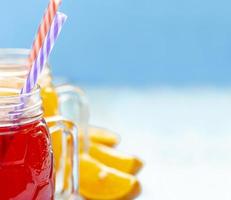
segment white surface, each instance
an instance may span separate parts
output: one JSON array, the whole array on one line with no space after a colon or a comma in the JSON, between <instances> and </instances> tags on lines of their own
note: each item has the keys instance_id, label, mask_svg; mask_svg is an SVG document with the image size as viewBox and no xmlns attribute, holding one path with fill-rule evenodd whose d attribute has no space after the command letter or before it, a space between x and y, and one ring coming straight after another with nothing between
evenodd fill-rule
<instances>
[{"instance_id":1,"label":"white surface","mask_svg":"<svg viewBox=\"0 0 231 200\"><path fill-rule=\"evenodd\" d=\"M145 166L139 175L143 188L143 193L137 200L215 200L219 199L224 200L231 200L231 194L231 114L231 90L227 89L222 90L208 89L148 89L144 90L95 88L88 88L86 91L89 96L91 104L91 124L99 125L117 131L121 136L121 143L118 148L125 152L135 154L144 160Z\"/></svg>"}]
</instances>

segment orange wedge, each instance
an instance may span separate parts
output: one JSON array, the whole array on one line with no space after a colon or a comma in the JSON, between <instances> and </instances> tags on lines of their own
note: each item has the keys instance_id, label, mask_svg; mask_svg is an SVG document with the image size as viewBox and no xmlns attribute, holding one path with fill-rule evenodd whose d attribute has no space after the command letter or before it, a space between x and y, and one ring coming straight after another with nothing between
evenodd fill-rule
<instances>
[{"instance_id":1,"label":"orange wedge","mask_svg":"<svg viewBox=\"0 0 231 200\"><path fill-rule=\"evenodd\" d=\"M113 132L106 129L96 127L92 126L88 129L90 141L97 143L104 144L104 145L112 147L118 144L119 143L119 139L118 135Z\"/></svg>"},{"instance_id":2,"label":"orange wedge","mask_svg":"<svg viewBox=\"0 0 231 200\"><path fill-rule=\"evenodd\" d=\"M102 164L88 155L84 154L80 154L80 194L88 199L95 200L105 200L132 199L136 197L140 192L140 185L136 177L122 172L118 170L113 169Z\"/></svg>"},{"instance_id":3,"label":"orange wedge","mask_svg":"<svg viewBox=\"0 0 231 200\"><path fill-rule=\"evenodd\" d=\"M126 155L116 150L101 144L91 143L93 144L90 144L89 152L90 156L91 156L99 161L104 164L108 166L130 174L135 174L142 168L143 164L139 159L133 156Z\"/></svg>"},{"instance_id":4,"label":"orange wedge","mask_svg":"<svg viewBox=\"0 0 231 200\"><path fill-rule=\"evenodd\" d=\"M112 147L116 146L119 142L119 136L113 132L106 129L101 128L92 126L91 125L88 129L88 138L89 142L92 142L106 145L107 146ZM82 152L83 152L84 144L84 139L83 135L82 130L80 130L78 135L79 141L79 151Z\"/></svg>"},{"instance_id":5,"label":"orange wedge","mask_svg":"<svg viewBox=\"0 0 231 200\"><path fill-rule=\"evenodd\" d=\"M117 145L119 141L118 135L117 135L114 133L105 129L93 127L90 127L89 130L89 138L91 142L93 142L106 145L111 147ZM60 161L62 150L62 133L59 131L51 135L52 139L52 144L55 157L55 165L58 170L60 165ZM80 129L79 135L78 133L79 143L79 152L83 153L82 152L84 147L83 134ZM54 125L55 124L51 123L47 125L51 126L50 127ZM50 109L49 111L48 109L48 113L49 115L52 109Z\"/></svg>"}]
</instances>

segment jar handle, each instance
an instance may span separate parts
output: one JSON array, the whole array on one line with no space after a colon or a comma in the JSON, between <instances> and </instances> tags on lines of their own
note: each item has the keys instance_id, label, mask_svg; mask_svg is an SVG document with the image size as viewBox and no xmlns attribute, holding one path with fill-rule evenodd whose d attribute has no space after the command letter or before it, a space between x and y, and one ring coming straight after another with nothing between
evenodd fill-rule
<instances>
[{"instance_id":1,"label":"jar handle","mask_svg":"<svg viewBox=\"0 0 231 200\"><path fill-rule=\"evenodd\" d=\"M55 87L55 88L59 97L60 109L60 111L61 115L77 123L78 123L79 126L83 134L84 148L85 151L88 151L88 134L89 114L89 106L88 99L84 91L80 88L76 86L68 84L64 84L60 85ZM68 106L68 108L65 107L65 101L69 103L68 104L66 103ZM78 110L80 111L78 113L77 109ZM71 114L69 113L74 113L75 114Z\"/></svg>"},{"instance_id":2,"label":"jar handle","mask_svg":"<svg viewBox=\"0 0 231 200\"><path fill-rule=\"evenodd\" d=\"M71 144L71 155L70 153L71 159L71 194L72 198L76 199L78 196L79 179L78 158L78 128L76 124L71 121L64 118L60 116L52 116L54 117L49 117L45 119L49 127L50 133L51 134L57 133L59 130L62 134L62 148L61 161L60 172L57 172L57 182L62 182L63 184L60 189L58 186L57 190L61 190L63 193L65 191L64 180L64 176L66 164L65 159L66 161L66 156L68 156L68 149L67 141L68 143L68 138L70 138Z\"/></svg>"}]
</instances>

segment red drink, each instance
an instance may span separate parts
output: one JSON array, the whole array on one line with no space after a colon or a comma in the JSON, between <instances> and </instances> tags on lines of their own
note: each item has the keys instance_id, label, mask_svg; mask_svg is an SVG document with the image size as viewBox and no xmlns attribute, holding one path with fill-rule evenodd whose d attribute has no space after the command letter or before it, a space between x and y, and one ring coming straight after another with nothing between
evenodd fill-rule
<instances>
[{"instance_id":1,"label":"red drink","mask_svg":"<svg viewBox=\"0 0 231 200\"><path fill-rule=\"evenodd\" d=\"M4 127L0 125L0 200L54 200L54 187L53 164L53 156L51 148L49 133L46 124L44 120L40 118L34 121L25 124L13 125Z\"/></svg>"}]
</instances>

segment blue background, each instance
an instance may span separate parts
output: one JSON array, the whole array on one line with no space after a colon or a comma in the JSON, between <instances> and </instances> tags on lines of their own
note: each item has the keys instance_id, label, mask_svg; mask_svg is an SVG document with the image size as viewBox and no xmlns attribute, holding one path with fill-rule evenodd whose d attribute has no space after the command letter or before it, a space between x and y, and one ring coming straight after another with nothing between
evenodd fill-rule
<instances>
[{"instance_id":1,"label":"blue background","mask_svg":"<svg viewBox=\"0 0 231 200\"><path fill-rule=\"evenodd\" d=\"M70 80L83 84L98 85L195 85L231 86L231 4L230 0L213 1L209 0L97 0L64 0L60 10L66 13L69 17L51 57L54 74L58 76L65 76ZM43 13L48 1L42 0L13 0L1 2L0 11L0 47L23 47L29 48Z\"/></svg>"}]
</instances>

